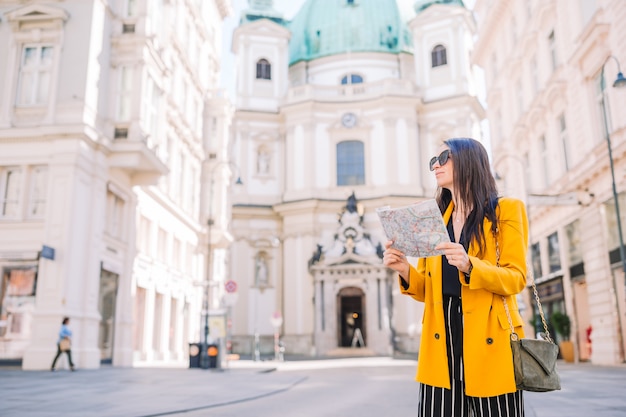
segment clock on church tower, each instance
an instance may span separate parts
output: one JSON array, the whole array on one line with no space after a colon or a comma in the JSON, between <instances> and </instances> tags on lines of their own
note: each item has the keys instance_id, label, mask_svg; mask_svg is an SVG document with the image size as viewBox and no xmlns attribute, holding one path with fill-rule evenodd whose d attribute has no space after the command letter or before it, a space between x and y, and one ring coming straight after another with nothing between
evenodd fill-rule
<instances>
[{"instance_id":1,"label":"clock on church tower","mask_svg":"<svg viewBox=\"0 0 626 417\"><path fill-rule=\"evenodd\" d=\"M343 126L347 128L351 128L355 126L356 124L357 119L355 114L353 113L345 113L342 117L341 121Z\"/></svg>"}]
</instances>

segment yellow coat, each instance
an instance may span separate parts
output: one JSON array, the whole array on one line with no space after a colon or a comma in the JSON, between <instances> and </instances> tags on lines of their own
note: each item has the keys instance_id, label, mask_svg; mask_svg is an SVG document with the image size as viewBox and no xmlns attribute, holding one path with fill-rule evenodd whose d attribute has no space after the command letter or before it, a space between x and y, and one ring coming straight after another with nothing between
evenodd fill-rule
<instances>
[{"instance_id":1,"label":"yellow coat","mask_svg":"<svg viewBox=\"0 0 626 417\"><path fill-rule=\"evenodd\" d=\"M510 328L501 295L505 295L516 333L523 338L522 317L519 313L515 295L521 292L526 286L526 258L528 242L528 225L525 207L520 200L509 198L500 198L497 212L499 223L498 239L500 251L499 268L496 264L496 246L491 229L491 222L485 218L483 227L486 245L481 258L477 257L478 247L473 243L469 246L468 255L473 266L469 284L466 283L464 273L460 273L464 331L463 350L465 390L467 395L475 397L488 397L516 391L510 342ZM446 334L444 322L441 268L442 261L440 256L425 258L420 258L416 267L410 266L409 286L406 290L400 285L401 292L425 303L416 381L433 386L450 388L446 346ZM452 202L443 215L446 225L454 207Z\"/></svg>"}]
</instances>

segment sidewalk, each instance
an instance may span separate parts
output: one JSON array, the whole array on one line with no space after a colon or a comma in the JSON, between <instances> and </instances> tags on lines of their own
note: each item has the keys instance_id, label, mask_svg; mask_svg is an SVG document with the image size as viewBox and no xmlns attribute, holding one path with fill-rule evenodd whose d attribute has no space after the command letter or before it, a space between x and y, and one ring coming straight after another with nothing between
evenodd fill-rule
<instances>
[{"instance_id":1,"label":"sidewalk","mask_svg":"<svg viewBox=\"0 0 626 417\"><path fill-rule=\"evenodd\" d=\"M229 362L229 369L213 370L178 368L119 368L105 367L98 370L58 371L24 371L14 368L0 368L0 417L94 417L99 416L134 417L164 416L172 413L203 409L250 400L271 395L287 390L306 379L306 369L351 366L381 366L406 365L406 361L399 361L389 358L349 358L333 360L272 362L268 361L256 362L244 360ZM299 372L284 372L280 371L303 371Z\"/></svg>"},{"instance_id":2,"label":"sidewalk","mask_svg":"<svg viewBox=\"0 0 626 417\"><path fill-rule=\"evenodd\" d=\"M386 357L287 361L283 362L242 360L229 362L229 369L213 370L178 368L121 368L105 367L98 370L58 371L23 371L15 367L0 367L0 417L155 417L196 410L208 410L217 406L247 401L286 391L306 380L310 369L391 366L415 366L415 361L394 359ZM525 393L526 417L613 417L626 416L626 365L599 366L586 363L569 364L559 362L562 390L549 393Z\"/></svg>"}]
</instances>

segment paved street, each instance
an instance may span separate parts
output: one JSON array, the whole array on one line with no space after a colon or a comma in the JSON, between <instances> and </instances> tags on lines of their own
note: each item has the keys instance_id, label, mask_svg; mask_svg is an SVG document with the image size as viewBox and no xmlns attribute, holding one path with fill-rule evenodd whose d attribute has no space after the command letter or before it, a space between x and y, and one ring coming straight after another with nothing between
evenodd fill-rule
<instances>
[{"instance_id":1,"label":"paved street","mask_svg":"<svg viewBox=\"0 0 626 417\"><path fill-rule=\"evenodd\" d=\"M59 371L23 371L13 368L0 368L0 417L102 416L144 417L165 415L193 417L276 416L342 416L353 414L362 417L390 417L415 415L415 393L417 385L413 380L415 362L410 360L396 360L388 358L348 358L335 360L270 362L233 361L229 369L220 371L193 369L134 369L104 368L99 370ZM626 366L604 367L582 364L577 365L560 363L563 391L548 393L526 393L527 417L626 417Z\"/></svg>"}]
</instances>

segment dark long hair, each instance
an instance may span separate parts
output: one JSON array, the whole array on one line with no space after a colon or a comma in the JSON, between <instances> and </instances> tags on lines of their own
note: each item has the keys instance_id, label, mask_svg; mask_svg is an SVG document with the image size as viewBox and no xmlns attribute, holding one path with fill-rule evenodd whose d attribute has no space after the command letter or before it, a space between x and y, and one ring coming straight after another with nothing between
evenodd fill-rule
<instances>
[{"instance_id":1,"label":"dark long hair","mask_svg":"<svg viewBox=\"0 0 626 417\"><path fill-rule=\"evenodd\" d=\"M451 138L443 142L449 147L454 168L454 175L453 182L456 195L457 208L466 213L471 209L465 224L465 237L468 242L476 241L481 255L485 247L485 238L483 228L483 222L486 217L492 222L492 232L496 232L497 222L496 209L498 202L498 193L496 183L491 171L488 155L483 145L476 140L469 138ZM436 200L442 213L445 211L452 199L452 194L450 190L439 187L437 191Z\"/></svg>"}]
</instances>

